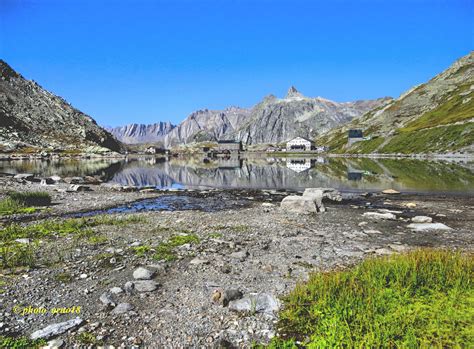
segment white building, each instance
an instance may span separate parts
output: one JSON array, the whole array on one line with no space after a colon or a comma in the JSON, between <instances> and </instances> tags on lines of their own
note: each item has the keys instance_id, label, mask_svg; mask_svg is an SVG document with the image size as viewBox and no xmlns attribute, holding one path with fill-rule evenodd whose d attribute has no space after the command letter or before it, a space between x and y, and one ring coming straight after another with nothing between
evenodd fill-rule
<instances>
[{"instance_id":1,"label":"white building","mask_svg":"<svg viewBox=\"0 0 474 349\"><path fill-rule=\"evenodd\" d=\"M301 137L297 137L293 139L289 141L288 140L286 147L287 151L311 151L313 144L311 141Z\"/></svg>"}]
</instances>

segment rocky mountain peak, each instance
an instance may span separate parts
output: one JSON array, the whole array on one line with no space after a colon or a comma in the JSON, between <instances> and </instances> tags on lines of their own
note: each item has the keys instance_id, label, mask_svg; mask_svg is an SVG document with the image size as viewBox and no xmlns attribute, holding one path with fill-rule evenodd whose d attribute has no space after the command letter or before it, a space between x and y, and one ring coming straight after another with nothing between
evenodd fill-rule
<instances>
[{"instance_id":1,"label":"rocky mountain peak","mask_svg":"<svg viewBox=\"0 0 474 349\"><path fill-rule=\"evenodd\" d=\"M6 62L0 59L0 77L4 80L8 81L12 78L15 78L21 76L13 70Z\"/></svg>"},{"instance_id":2,"label":"rocky mountain peak","mask_svg":"<svg viewBox=\"0 0 474 349\"><path fill-rule=\"evenodd\" d=\"M291 86L289 89L285 98L288 99L288 98L292 98L305 97L293 86Z\"/></svg>"}]
</instances>

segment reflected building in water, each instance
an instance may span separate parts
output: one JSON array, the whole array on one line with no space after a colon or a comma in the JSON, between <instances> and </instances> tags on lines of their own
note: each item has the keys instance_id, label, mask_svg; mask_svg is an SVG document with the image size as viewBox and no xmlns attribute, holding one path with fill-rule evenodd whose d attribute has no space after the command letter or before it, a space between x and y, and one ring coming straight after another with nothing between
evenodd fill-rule
<instances>
[{"instance_id":1,"label":"reflected building in water","mask_svg":"<svg viewBox=\"0 0 474 349\"><path fill-rule=\"evenodd\" d=\"M320 157L316 158L287 158L286 161L286 166L293 171L299 173L306 171L314 167L316 163L325 163L328 161L323 157Z\"/></svg>"}]
</instances>

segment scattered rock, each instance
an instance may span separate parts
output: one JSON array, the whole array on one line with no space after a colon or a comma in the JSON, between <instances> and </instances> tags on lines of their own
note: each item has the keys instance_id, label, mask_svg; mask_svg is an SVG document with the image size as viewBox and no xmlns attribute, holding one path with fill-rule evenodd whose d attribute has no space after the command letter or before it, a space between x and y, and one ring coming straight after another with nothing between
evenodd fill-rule
<instances>
[{"instance_id":1,"label":"scattered rock","mask_svg":"<svg viewBox=\"0 0 474 349\"><path fill-rule=\"evenodd\" d=\"M228 305L229 309L239 312L246 312L251 314L256 313L262 313L273 316L279 310L280 306L280 302L276 298L269 294L265 293L253 293L248 296L238 300L231 301Z\"/></svg>"},{"instance_id":2,"label":"scattered rock","mask_svg":"<svg viewBox=\"0 0 474 349\"><path fill-rule=\"evenodd\" d=\"M139 280L149 280L153 277L154 273L154 271L152 271L143 267L138 267L133 273L133 275L134 279Z\"/></svg>"},{"instance_id":3,"label":"scattered rock","mask_svg":"<svg viewBox=\"0 0 474 349\"><path fill-rule=\"evenodd\" d=\"M382 193L385 194L392 194L390 195L396 194L400 194L400 192L393 189L385 189L387 190L383 190Z\"/></svg>"},{"instance_id":4,"label":"scattered rock","mask_svg":"<svg viewBox=\"0 0 474 349\"><path fill-rule=\"evenodd\" d=\"M150 280L143 280L141 281L136 281L132 284L134 284L135 291L136 290L139 292L151 292L155 290L159 287L159 284L157 282Z\"/></svg>"},{"instance_id":5,"label":"scattered rock","mask_svg":"<svg viewBox=\"0 0 474 349\"><path fill-rule=\"evenodd\" d=\"M430 223L432 222L432 218L427 216L416 216L411 219L411 221L414 223Z\"/></svg>"},{"instance_id":6,"label":"scattered rock","mask_svg":"<svg viewBox=\"0 0 474 349\"><path fill-rule=\"evenodd\" d=\"M301 214L309 214L317 212L317 208L312 198L308 197L298 196L292 195L284 198L281 203L280 207L284 210L289 212Z\"/></svg>"},{"instance_id":7,"label":"scattered rock","mask_svg":"<svg viewBox=\"0 0 474 349\"><path fill-rule=\"evenodd\" d=\"M31 240L28 238L18 238L20 239L16 239L15 241L22 244L30 244Z\"/></svg>"},{"instance_id":8,"label":"scattered rock","mask_svg":"<svg viewBox=\"0 0 474 349\"><path fill-rule=\"evenodd\" d=\"M133 310L135 308L129 303L120 303L112 310L112 314L121 314L126 313Z\"/></svg>"},{"instance_id":9,"label":"scattered rock","mask_svg":"<svg viewBox=\"0 0 474 349\"><path fill-rule=\"evenodd\" d=\"M242 262L243 261L246 259L249 253L245 250L243 250L241 251L235 252L230 254L230 257L234 259L236 259Z\"/></svg>"},{"instance_id":10,"label":"scattered rock","mask_svg":"<svg viewBox=\"0 0 474 349\"><path fill-rule=\"evenodd\" d=\"M408 229L409 228L414 231L426 231L437 230L441 230L446 231L451 230L453 229L441 223L413 223L408 225Z\"/></svg>"},{"instance_id":11,"label":"scattered rock","mask_svg":"<svg viewBox=\"0 0 474 349\"><path fill-rule=\"evenodd\" d=\"M118 287L113 287L110 289L110 293L115 294L119 294L124 292L122 288Z\"/></svg>"},{"instance_id":12,"label":"scattered rock","mask_svg":"<svg viewBox=\"0 0 474 349\"><path fill-rule=\"evenodd\" d=\"M405 205L406 207L411 209L412 208L416 208L417 206L417 204L415 203L406 203Z\"/></svg>"},{"instance_id":13,"label":"scattered rock","mask_svg":"<svg viewBox=\"0 0 474 349\"><path fill-rule=\"evenodd\" d=\"M195 258L189 262L191 263L189 264L194 265L201 265L208 264L209 262L209 260L205 259Z\"/></svg>"},{"instance_id":14,"label":"scattered rock","mask_svg":"<svg viewBox=\"0 0 474 349\"><path fill-rule=\"evenodd\" d=\"M69 187L69 191L77 192L81 192L92 191L92 190L89 186L74 184Z\"/></svg>"},{"instance_id":15,"label":"scattered rock","mask_svg":"<svg viewBox=\"0 0 474 349\"><path fill-rule=\"evenodd\" d=\"M224 290L220 289L218 289L213 292L211 298L214 303L218 303L224 305L222 306L226 306L230 303L229 302L240 299L243 295L241 291L237 289L228 289Z\"/></svg>"},{"instance_id":16,"label":"scattered rock","mask_svg":"<svg viewBox=\"0 0 474 349\"><path fill-rule=\"evenodd\" d=\"M53 324L49 325L43 329L35 331L30 335L30 339L34 340L42 338L46 339L63 333L82 324L83 320L78 317L68 321Z\"/></svg>"},{"instance_id":17,"label":"scattered rock","mask_svg":"<svg viewBox=\"0 0 474 349\"><path fill-rule=\"evenodd\" d=\"M12 178L20 180L25 180L29 181L33 180L35 176L34 174L25 173L23 174L17 174Z\"/></svg>"},{"instance_id":18,"label":"scattered rock","mask_svg":"<svg viewBox=\"0 0 474 349\"><path fill-rule=\"evenodd\" d=\"M128 281L128 282L125 283L124 288L125 292L128 294L130 294L134 292L135 287L133 282Z\"/></svg>"},{"instance_id":19,"label":"scattered rock","mask_svg":"<svg viewBox=\"0 0 474 349\"><path fill-rule=\"evenodd\" d=\"M46 346L42 347L42 349L56 349L60 348L64 345L64 341L61 339L58 338L48 341Z\"/></svg>"},{"instance_id":20,"label":"scattered rock","mask_svg":"<svg viewBox=\"0 0 474 349\"><path fill-rule=\"evenodd\" d=\"M111 297L111 295L109 293L105 292L99 298L99 299L104 305L109 306L115 306L115 303Z\"/></svg>"},{"instance_id":21,"label":"scattered rock","mask_svg":"<svg viewBox=\"0 0 474 349\"><path fill-rule=\"evenodd\" d=\"M365 217L370 219L379 220L396 220L396 216L392 213L387 212L387 213L370 212L366 212L362 215Z\"/></svg>"}]
</instances>

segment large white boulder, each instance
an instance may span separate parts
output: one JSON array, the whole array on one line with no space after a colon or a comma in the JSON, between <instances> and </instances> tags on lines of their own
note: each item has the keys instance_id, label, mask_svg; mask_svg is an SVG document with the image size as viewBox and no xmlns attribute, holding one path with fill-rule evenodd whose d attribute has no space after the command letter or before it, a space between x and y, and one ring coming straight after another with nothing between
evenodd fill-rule
<instances>
[{"instance_id":1,"label":"large white boulder","mask_svg":"<svg viewBox=\"0 0 474 349\"><path fill-rule=\"evenodd\" d=\"M285 197L282 201L280 205L281 209L290 212L300 214L309 214L317 212L317 208L314 200L310 197L292 195Z\"/></svg>"}]
</instances>

